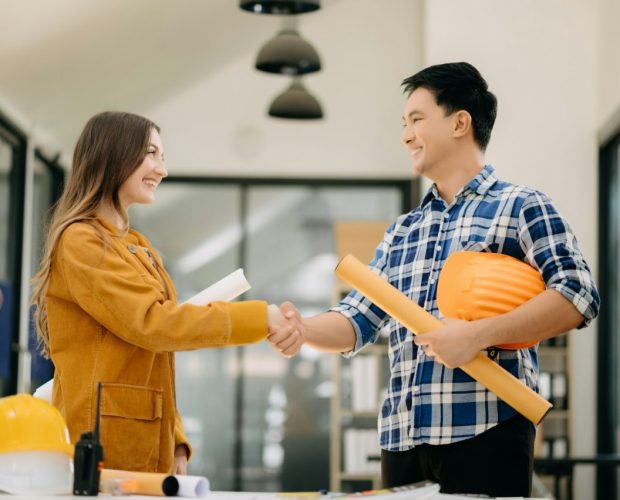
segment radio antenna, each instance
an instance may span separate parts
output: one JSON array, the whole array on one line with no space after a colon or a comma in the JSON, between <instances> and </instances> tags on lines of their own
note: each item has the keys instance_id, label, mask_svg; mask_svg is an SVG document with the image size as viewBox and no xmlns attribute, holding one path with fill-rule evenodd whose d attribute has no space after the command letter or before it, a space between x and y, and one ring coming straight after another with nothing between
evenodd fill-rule
<instances>
[{"instance_id":1,"label":"radio antenna","mask_svg":"<svg viewBox=\"0 0 620 500\"><path fill-rule=\"evenodd\" d=\"M98 382L97 393L97 408L95 426L93 438L94 442L97 443L99 442L99 438L100 416L100 410L101 388L101 382Z\"/></svg>"}]
</instances>

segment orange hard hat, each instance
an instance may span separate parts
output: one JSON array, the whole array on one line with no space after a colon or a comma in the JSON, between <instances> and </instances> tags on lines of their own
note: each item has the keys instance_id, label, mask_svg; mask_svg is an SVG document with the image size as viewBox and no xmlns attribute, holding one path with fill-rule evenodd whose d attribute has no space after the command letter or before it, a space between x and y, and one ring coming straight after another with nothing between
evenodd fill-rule
<instances>
[{"instance_id":1,"label":"orange hard hat","mask_svg":"<svg viewBox=\"0 0 620 500\"><path fill-rule=\"evenodd\" d=\"M508 255L482 252L459 251L449 256L444 265L439 278L437 294L438 306L443 316L471 321L507 313L545 290L545 284L539 272L526 263ZM498 345L501 349L515 349L528 348L539 342L537 340L525 343L517 343Z\"/></svg>"}]
</instances>

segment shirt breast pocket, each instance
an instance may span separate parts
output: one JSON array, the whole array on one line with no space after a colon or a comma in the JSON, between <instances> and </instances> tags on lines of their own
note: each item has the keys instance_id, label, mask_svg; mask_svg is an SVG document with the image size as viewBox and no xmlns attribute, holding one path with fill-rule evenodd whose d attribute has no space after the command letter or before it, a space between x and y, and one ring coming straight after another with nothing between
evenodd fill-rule
<instances>
[{"instance_id":1,"label":"shirt breast pocket","mask_svg":"<svg viewBox=\"0 0 620 500\"><path fill-rule=\"evenodd\" d=\"M466 241L460 241L460 248L457 250L466 251L478 252L495 253L499 253L499 245L495 242L483 240L468 240Z\"/></svg>"}]
</instances>

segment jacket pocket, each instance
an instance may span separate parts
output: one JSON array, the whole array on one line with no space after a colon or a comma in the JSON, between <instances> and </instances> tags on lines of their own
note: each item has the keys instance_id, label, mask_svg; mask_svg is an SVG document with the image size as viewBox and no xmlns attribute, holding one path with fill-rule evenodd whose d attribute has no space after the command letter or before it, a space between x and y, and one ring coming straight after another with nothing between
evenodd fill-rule
<instances>
[{"instance_id":1,"label":"jacket pocket","mask_svg":"<svg viewBox=\"0 0 620 500\"><path fill-rule=\"evenodd\" d=\"M157 471L159 459L159 444L161 440L161 429L163 402L163 394L161 390L140 386L112 383L102 383L101 400L101 439L104 450L104 462L108 468L138 471Z\"/></svg>"}]
</instances>

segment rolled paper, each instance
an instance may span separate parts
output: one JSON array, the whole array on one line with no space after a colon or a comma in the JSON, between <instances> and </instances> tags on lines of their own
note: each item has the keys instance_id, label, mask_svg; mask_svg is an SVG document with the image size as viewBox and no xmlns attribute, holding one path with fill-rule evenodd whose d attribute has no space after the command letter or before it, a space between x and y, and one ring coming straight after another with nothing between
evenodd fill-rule
<instances>
[{"instance_id":1,"label":"rolled paper","mask_svg":"<svg viewBox=\"0 0 620 500\"><path fill-rule=\"evenodd\" d=\"M230 301L237 297L251 288L244 275L243 269L237 269L237 270L223 278L217 282L198 293L185 302L186 303L197 305L205 305L214 301Z\"/></svg>"},{"instance_id":2,"label":"rolled paper","mask_svg":"<svg viewBox=\"0 0 620 500\"><path fill-rule=\"evenodd\" d=\"M210 490L208 478L201 476L177 475L172 475L161 473L137 472L112 469L105 469L101 470L100 484L109 483L115 480L129 479L137 481L137 489L133 493L140 495L163 496L196 497L205 497Z\"/></svg>"},{"instance_id":3,"label":"rolled paper","mask_svg":"<svg viewBox=\"0 0 620 500\"><path fill-rule=\"evenodd\" d=\"M179 475L175 475L174 477L178 482L178 491L177 495L181 497L206 497L210 490L209 480L205 477L201 476Z\"/></svg>"},{"instance_id":4,"label":"rolled paper","mask_svg":"<svg viewBox=\"0 0 620 500\"><path fill-rule=\"evenodd\" d=\"M113 469L104 469L101 470L100 483L111 481L117 479L134 479L137 483L137 488L135 493L139 495L166 496L164 489L164 481L171 476L168 474L160 473L140 472L128 471Z\"/></svg>"},{"instance_id":5,"label":"rolled paper","mask_svg":"<svg viewBox=\"0 0 620 500\"><path fill-rule=\"evenodd\" d=\"M421 335L442 327L441 321L413 302L399 290L380 277L352 255L347 255L341 260L336 269L336 275L353 287L384 311L415 334ZM459 368L499 397L521 414L537 425L552 408L551 404L500 366L479 352L473 360Z\"/></svg>"},{"instance_id":6,"label":"rolled paper","mask_svg":"<svg viewBox=\"0 0 620 500\"><path fill-rule=\"evenodd\" d=\"M53 378L47 382L37 388L34 393L33 396L44 400L50 403L52 403L53 379Z\"/></svg>"}]
</instances>

